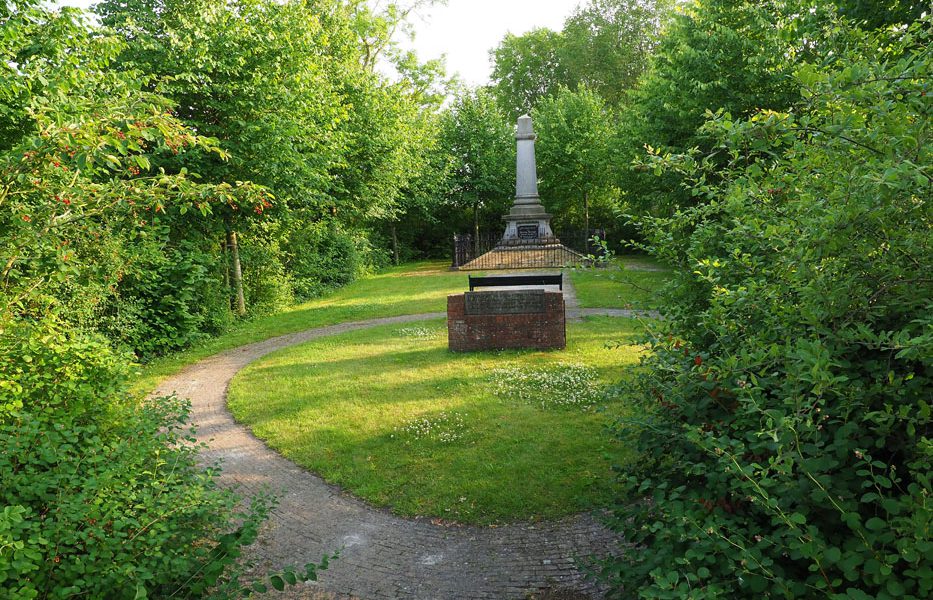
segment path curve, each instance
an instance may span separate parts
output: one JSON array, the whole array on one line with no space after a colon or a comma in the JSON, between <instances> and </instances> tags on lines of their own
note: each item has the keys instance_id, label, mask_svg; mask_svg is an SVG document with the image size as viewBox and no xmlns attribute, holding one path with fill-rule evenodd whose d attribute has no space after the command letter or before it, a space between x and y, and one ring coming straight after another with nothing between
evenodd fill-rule
<instances>
[{"instance_id":1,"label":"path curve","mask_svg":"<svg viewBox=\"0 0 933 600\"><path fill-rule=\"evenodd\" d=\"M277 454L235 421L225 406L228 384L240 369L273 351L326 336L384 324L403 323L444 317L445 313L427 313L339 324L281 336L227 351L201 361L162 382L154 394L178 393L192 402L192 419L199 441L208 444L202 455L207 463L223 460L220 485L240 487L247 494L264 486L278 492L280 500L255 546L254 558L262 571L319 561L323 555L341 550L341 555L316 583L290 592L291 598L354 597L370 600L389 598L432 599L521 599L540 589L560 589L596 597L602 594L590 580L585 580L576 563L581 558L609 553L619 541L592 513L550 522L513 524L496 528L454 527L432 524L429 520L402 518L358 500Z\"/></svg>"}]
</instances>

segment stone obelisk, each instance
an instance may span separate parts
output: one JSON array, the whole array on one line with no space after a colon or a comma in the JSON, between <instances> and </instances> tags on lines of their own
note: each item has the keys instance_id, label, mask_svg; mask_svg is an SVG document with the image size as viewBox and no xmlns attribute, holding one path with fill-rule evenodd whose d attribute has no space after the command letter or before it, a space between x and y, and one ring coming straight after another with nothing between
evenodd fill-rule
<instances>
[{"instance_id":1,"label":"stone obelisk","mask_svg":"<svg viewBox=\"0 0 933 600\"><path fill-rule=\"evenodd\" d=\"M535 152L535 136L531 117L526 114L518 118L517 126L516 194L511 211L502 218L508 224L499 246L508 246L551 245L560 243L554 236L550 226L551 215L546 213L538 194Z\"/></svg>"}]
</instances>

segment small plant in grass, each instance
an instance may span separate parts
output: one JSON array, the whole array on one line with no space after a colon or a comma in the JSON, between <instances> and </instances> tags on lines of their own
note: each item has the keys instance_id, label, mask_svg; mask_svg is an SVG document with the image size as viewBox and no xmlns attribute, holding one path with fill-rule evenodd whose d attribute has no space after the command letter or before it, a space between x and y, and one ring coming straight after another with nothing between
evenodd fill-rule
<instances>
[{"instance_id":1,"label":"small plant in grass","mask_svg":"<svg viewBox=\"0 0 933 600\"><path fill-rule=\"evenodd\" d=\"M424 339L436 337L440 332L441 330L424 327L408 327L399 329L395 332L399 337L408 338L420 338Z\"/></svg>"},{"instance_id":2,"label":"small plant in grass","mask_svg":"<svg viewBox=\"0 0 933 600\"><path fill-rule=\"evenodd\" d=\"M451 443L462 439L466 431L465 414L457 412L442 412L433 417L421 417L410 421L401 427L397 427L393 436L407 441L418 440L430 440L442 443Z\"/></svg>"},{"instance_id":3,"label":"small plant in grass","mask_svg":"<svg viewBox=\"0 0 933 600\"><path fill-rule=\"evenodd\" d=\"M528 369L513 367L498 369L492 372L492 379L495 394L502 398L538 404L543 408L576 407L587 409L593 406L602 395L602 388L597 379L598 375L596 370L585 365L561 363L553 367L537 369Z\"/></svg>"}]
</instances>

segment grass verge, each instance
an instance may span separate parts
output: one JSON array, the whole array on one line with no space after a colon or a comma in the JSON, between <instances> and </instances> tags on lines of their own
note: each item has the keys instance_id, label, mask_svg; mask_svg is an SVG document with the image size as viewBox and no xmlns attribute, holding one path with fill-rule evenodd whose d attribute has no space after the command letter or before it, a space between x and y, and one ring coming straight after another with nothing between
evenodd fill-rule
<instances>
[{"instance_id":1,"label":"grass verge","mask_svg":"<svg viewBox=\"0 0 933 600\"><path fill-rule=\"evenodd\" d=\"M611 500L611 465L625 462L629 453L604 431L610 416L625 411L618 401L591 394L594 386L618 381L637 359L640 349L634 342L640 328L636 322L622 319L592 318L568 328L569 347L563 351L512 351L453 354L448 351L443 320L380 327L334 336L277 352L243 370L231 384L228 405L236 417L281 454L362 498L408 516L431 516L458 522L479 524L558 517L605 505Z\"/></svg>"},{"instance_id":2,"label":"grass verge","mask_svg":"<svg viewBox=\"0 0 933 600\"><path fill-rule=\"evenodd\" d=\"M340 323L374 318L442 311L446 310L446 295L467 289L467 274L448 271L448 262L434 261L403 265L356 281L324 297L307 302L275 314L240 323L234 330L206 341L188 350L157 359L143 366L132 387L138 393L145 393L155 388L160 380L176 372L185 366L222 351L273 337L307 329Z\"/></svg>"},{"instance_id":3,"label":"grass verge","mask_svg":"<svg viewBox=\"0 0 933 600\"><path fill-rule=\"evenodd\" d=\"M624 308L646 310L659 308L657 292L670 278L670 271L647 259L636 257L621 257L615 259L609 266L602 268L574 269L570 271L570 276L575 288L578 301L582 308Z\"/></svg>"}]
</instances>

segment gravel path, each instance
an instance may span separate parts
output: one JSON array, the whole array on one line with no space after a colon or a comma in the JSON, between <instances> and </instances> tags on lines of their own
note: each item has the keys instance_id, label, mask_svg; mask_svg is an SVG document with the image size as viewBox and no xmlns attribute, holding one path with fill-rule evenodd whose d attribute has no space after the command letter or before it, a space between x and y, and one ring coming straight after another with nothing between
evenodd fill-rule
<instances>
[{"instance_id":1,"label":"gravel path","mask_svg":"<svg viewBox=\"0 0 933 600\"><path fill-rule=\"evenodd\" d=\"M222 485L239 486L246 494L265 486L278 492L281 499L256 545L253 557L262 570L319 561L324 554L340 550L342 555L322 574L318 583L287 593L290 598L355 597L371 600L386 598L472 598L521 599L538 590L562 590L599 598L599 590L581 575L577 561L583 557L606 554L617 541L594 514L584 514L553 522L508 525L496 528L438 525L428 520L402 518L358 500L278 455L236 422L226 408L227 385L241 368L273 351L321 337L383 324L402 323L444 317L444 313L430 313L334 325L282 336L221 353L189 367L161 383L155 394L176 393L192 401L192 419L198 430L198 440L209 444L203 455L206 463L223 459Z\"/></svg>"}]
</instances>

